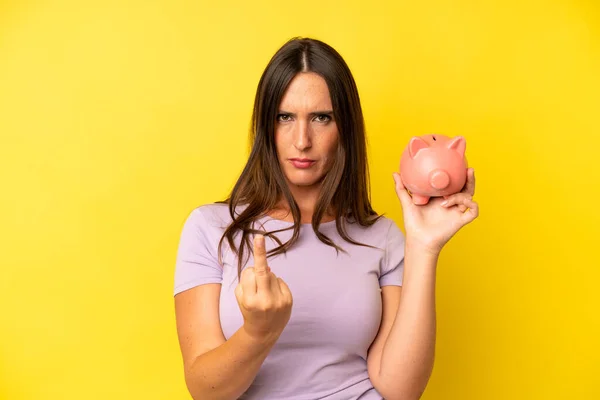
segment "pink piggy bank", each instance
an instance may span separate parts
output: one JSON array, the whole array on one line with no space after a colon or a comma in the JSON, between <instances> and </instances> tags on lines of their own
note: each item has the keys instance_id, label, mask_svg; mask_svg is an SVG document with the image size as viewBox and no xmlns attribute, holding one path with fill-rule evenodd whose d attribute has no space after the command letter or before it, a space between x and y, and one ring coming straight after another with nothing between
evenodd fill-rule
<instances>
[{"instance_id":1,"label":"pink piggy bank","mask_svg":"<svg viewBox=\"0 0 600 400\"><path fill-rule=\"evenodd\" d=\"M447 136L436 134L430 134L412 138L402 154L400 165L400 176L405 187L411 193L414 204L422 205L427 203L431 197L438 197L451 195L460 192L466 183L468 166L465 154L466 142L464 137L458 136L451 138Z\"/></svg>"}]
</instances>

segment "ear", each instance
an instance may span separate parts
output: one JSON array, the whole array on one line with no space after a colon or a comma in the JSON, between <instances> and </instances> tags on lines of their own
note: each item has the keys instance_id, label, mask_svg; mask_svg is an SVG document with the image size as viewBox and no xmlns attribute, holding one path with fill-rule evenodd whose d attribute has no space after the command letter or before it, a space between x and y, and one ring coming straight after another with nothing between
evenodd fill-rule
<instances>
[{"instance_id":1,"label":"ear","mask_svg":"<svg viewBox=\"0 0 600 400\"><path fill-rule=\"evenodd\" d=\"M457 137L452 138L448 144L448 148L456 151L461 155L459 156L464 157L466 149L466 142L465 138L461 136L457 136Z\"/></svg>"},{"instance_id":2,"label":"ear","mask_svg":"<svg viewBox=\"0 0 600 400\"><path fill-rule=\"evenodd\" d=\"M411 158L414 158L418 152L418 151L428 147L428 145L424 140L419 137L412 137L410 141L408 146L409 154Z\"/></svg>"}]
</instances>

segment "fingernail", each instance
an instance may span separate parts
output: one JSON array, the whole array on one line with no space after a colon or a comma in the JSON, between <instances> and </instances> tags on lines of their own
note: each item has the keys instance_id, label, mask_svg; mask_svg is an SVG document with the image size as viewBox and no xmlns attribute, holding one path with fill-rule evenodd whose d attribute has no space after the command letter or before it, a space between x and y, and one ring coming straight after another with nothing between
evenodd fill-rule
<instances>
[{"instance_id":1,"label":"fingernail","mask_svg":"<svg viewBox=\"0 0 600 400\"><path fill-rule=\"evenodd\" d=\"M446 200L441 203L442 206L446 206L448 203L448 201Z\"/></svg>"}]
</instances>

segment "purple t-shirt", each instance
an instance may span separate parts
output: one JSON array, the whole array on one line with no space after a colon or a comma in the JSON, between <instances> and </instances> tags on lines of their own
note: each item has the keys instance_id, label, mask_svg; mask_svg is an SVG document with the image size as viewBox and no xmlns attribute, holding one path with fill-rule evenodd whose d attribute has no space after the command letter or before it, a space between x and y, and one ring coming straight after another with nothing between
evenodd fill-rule
<instances>
[{"instance_id":1,"label":"purple t-shirt","mask_svg":"<svg viewBox=\"0 0 600 400\"><path fill-rule=\"evenodd\" d=\"M337 254L335 249L319 241L309 224L302 224L298 241L287 253L267 258L268 264L276 275L284 280L290 288L294 302L289 322L264 362L253 383L241 399L313 400L317 399L340 400L359 399L363 400L382 399L369 380L366 361L368 349L377 334L382 315L381 285L402 285L404 261L404 236L393 220L383 217L368 229L355 224L347 224L347 232L353 240L378 247L374 248L354 245L344 241L337 232L334 221L322 224L319 230L348 252ZM176 262L174 286L175 294L199 285L210 283L221 283L220 308L220 319L225 339L231 337L244 323L234 292L237 282L237 259L231 250L225 245L222 268L218 262L217 248L224 229L231 221L227 206L220 204L210 204L195 208L188 217L183 227ZM258 221L269 231L292 226L292 223L265 217ZM275 234L284 242L291 238L292 229ZM270 239L265 237L266 251L278 245ZM253 266L253 259L251 254L247 266Z\"/></svg>"}]
</instances>

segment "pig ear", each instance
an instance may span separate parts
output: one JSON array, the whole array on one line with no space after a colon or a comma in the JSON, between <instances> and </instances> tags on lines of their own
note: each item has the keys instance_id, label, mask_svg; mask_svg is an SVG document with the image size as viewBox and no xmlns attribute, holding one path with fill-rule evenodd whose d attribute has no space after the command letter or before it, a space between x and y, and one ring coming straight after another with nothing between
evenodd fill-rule
<instances>
[{"instance_id":1,"label":"pig ear","mask_svg":"<svg viewBox=\"0 0 600 400\"><path fill-rule=\"evenodd\" d=\"M410 141L408 146L409 152L411 158L414 158L419 150L423 149L428 147L428 145L424 140L419 137L413 137Z\"/></svg>"},{"instance_id":2,"label":"pig ear","mask_svg":"<svg viewBox=\"0 0 600 400\"><path fill-rule=\"evenodd\" d=\"M466 142L465 138L461 136L457 136L457 137L452 138L448 144L448 148L456 150L460 155L462 157L464 157L465 152L466 148Z\"/></svg>"}]
</instances>

